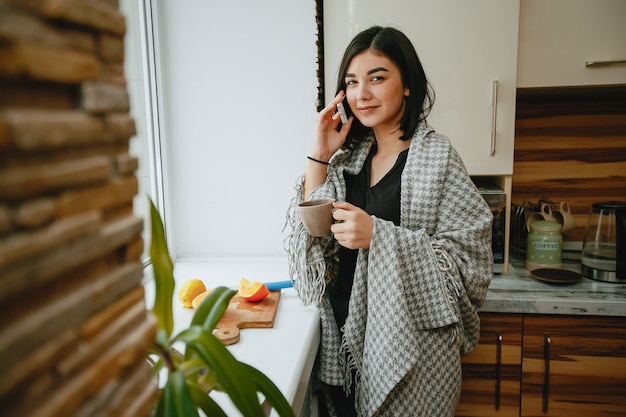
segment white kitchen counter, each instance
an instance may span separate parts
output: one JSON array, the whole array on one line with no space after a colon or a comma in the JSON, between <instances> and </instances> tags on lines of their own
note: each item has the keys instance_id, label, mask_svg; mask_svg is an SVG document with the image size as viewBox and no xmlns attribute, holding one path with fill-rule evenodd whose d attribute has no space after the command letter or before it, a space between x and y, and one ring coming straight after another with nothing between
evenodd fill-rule
<instances>
[{"instance_id":1,"label":"white kitchen counter","mask_svg":"<svg viewBox=\"0 0 626 417\"><path fill-rule=\"evenodd\" d=\"M240 341L228 348L238 360L249 364L260 370L274 382L292 406L297 415L307 416L309 412L308 407L309 381L319 342L319 316L315 307L304 307L293 288L281 290L281 295L273 328L253 329L241 329ZM269 282L289 280L286 259L265 259L226 259L176 262L174 269L176 284L174 306L174 332L178 332L187 326L193 314L193 310L183 308L176 295L179 285L192 278L201 279L208 288L224 285L236 288L243 276L251 281ZM210 395L218 401L228 416L241 416L226 394L215 392ZM146 285L146 297L148 308L152 307L154 286L148 281Z\"/></svg>"}]
</instances>

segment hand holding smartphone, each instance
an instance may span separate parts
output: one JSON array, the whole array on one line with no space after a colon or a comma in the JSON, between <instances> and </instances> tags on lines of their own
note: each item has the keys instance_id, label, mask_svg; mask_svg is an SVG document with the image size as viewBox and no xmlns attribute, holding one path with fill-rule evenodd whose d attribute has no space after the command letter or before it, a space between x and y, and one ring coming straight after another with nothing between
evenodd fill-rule
<instances>
[{"instance_id":1,"label":"hand holding smartphone","mask_svg":"<svg viewBox=\"0 0 626 417\"><path fill-rule=\"evenodd\" d=\"M338 112L342 123L345 124L348 122L348 117L344 106L342 102L339 102L337 105L337 112Z\"/></svg>"}]
</instances>

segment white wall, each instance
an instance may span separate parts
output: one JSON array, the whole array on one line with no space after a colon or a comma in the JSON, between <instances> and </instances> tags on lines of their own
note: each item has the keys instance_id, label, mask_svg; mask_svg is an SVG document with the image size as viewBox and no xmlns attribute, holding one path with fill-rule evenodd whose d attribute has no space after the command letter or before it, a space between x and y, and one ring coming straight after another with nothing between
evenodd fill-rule
<instances>
[{"instance_id":1,"label":"white wall","mask_svg":"<svg viewBox=\"0 0 626 417\"><path fill-rule=\"evenodd\" d=\"M177 259L197 259L238 256L284 256L282 228L296 177L303 172L316 121L316 84L315 9L313 1L273 0L262 1L252 0L221 1L209 0L159 1L161 49L165 101L166 179L167 220L173 237L170 247Z\"/></svg>"}]
</instances>

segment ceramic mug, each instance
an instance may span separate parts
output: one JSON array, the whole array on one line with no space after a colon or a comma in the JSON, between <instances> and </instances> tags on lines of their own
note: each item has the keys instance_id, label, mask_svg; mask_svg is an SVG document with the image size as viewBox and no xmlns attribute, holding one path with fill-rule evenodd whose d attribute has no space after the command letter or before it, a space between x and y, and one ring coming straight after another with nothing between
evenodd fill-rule
<instances>
[{"instance_id":1,"label":"ceramic mug","mask_svg":"<svg viewBox=\"0 0 626 417\"><path fill-rule=\"evenodd\" d=\"M333 208L332 203L336 200L332 199L317 199L303 202L298 205L300 217L305 227L310 234L315 237L319 237L324 236L330 232L331 225L333 224Z\"/></svg>"},{"instance_id":2,"label":"ceramic mug","mask_svg":"<svg viewBox=\"0 0 626 417\"><path fill-rule=\"evenodd\" d=\"M561 202L559 208L553 211L552 214L555 219L557 223L561 224L562 227L561 232L566 233L576 228L576 219L571 213L569 205L565 202Z\"/></svg>"},{"instance_id":3,"label":"ceramic mug","mask_svg":"<svg viewBox=\"0 0 626 417\"><path fill-rule=\"evenodd\" d=\"M553 216L552 207L549 203L541 203L540 210L539 212L535 212L529 215L527 221L527 229L530 233L530 228L531 224L537 221L544 221L557 222L557 219Z\"/></svg>"}]
</instances>

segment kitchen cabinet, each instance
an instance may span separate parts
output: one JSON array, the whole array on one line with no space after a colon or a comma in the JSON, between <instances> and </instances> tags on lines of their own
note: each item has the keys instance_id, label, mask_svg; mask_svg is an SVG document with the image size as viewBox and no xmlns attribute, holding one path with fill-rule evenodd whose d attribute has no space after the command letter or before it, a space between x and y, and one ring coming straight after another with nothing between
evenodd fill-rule
<instances>
[{"instance_id":1,"label":"kitchen cabinet","mask_svg":"<svg viewBox=\"0 0 626 417\"><path fill-rule=\"evenodd\" d=\"M470 417L501 416L519 416L520 401L521 362L523 314L481 314L481 330L479 344L471 354L463 358L463 389L456 415Z\"/></svg>"},{"instance_id":2,"label":"kitchen cabinet","mask_svg":"<svg viewBox=\"0 0 626 417\"><path fill-rule=\"evenodd\" d=\"M624 415L626 408L626 318L575 316L540 316L526 315L524 319L521 410L521 417L547 416L596 417Z\"/></svg>"},{"instance_id":3,"label":"kitchen cabinet","mask_svg":"<svg viewBox=\"0 0 626 417\"><path fill-rule=\"evenodd\" d=\"M626 405L626 317L481 313L481 338L477 349L463 359L463 389L460 403L457 410L456 416L514 416L527 417L544 416L595 417L623 415Z\"/></svg>"},{"instance_id":4,"label":"kitchen cabinet","mask_svg":"<svg viewBox=\"0 0 626 417\"><path fill-rule=\"evenodd\" d=\"M522 0L520 9L518 70L518 88L563 86L626 84L626 5L623 0ZM596 65L586 65L586 62L596 62Z\"/></svg>"},{"instance_id":5,"label":"kitchen cabinet","mask_svg":"<svg viewBox=\"0 0 626 417\"><path fill-rule=\"evenodd\" d=\"M374 1L326 0L323 4L324 65L326 102L330 101L335 91L337 73L344 49L355 34L373 25L392 26L403 31L413 42L436 96L435 104L428 121L437 131L449 137L465 162L470 174L475 176L512 175L514 133L519 9L519 1L477 0L471 2L415 0Z\"/></svg>"}]
</instances>

